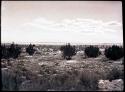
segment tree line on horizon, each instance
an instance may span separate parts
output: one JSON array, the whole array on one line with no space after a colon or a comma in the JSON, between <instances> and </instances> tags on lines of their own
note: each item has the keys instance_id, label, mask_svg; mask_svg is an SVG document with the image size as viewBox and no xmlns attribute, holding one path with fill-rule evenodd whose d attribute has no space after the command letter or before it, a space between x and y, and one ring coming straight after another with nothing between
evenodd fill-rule
<instances>
[{"instance_id":1,"label":"tree line on horizon","mask_svg":"<svg viewBox=\"0 0 125 92\"><path fill-rule=\"evenodd\" d=\"M8 46L2 45L1 46L1 58L5 59L14 58L14 59L18 58L18 57L21 53L21 47L16 44L12 43L11 45L7 47ZM124 53L123 47L117 46L118 45L115 45L105 48L104 55L111 60L115 60L119 59L123 57ZM68 44L60 46L60 50L62 53L62 57L67 60L71 60L72 58L72 56L76 55L77 51L75 46L70 45L70 43L68 43ZM97 46L93 46L92 45L85 47L84 53L85 51L85 56L89 57L93 57L94 58L100 55L101 53L98 47ZM36 50L34 49L35 45L29 44L27 48L26 46L26 53L30 54L28 55L33 55Z\"/></svg>"}]
</instances>

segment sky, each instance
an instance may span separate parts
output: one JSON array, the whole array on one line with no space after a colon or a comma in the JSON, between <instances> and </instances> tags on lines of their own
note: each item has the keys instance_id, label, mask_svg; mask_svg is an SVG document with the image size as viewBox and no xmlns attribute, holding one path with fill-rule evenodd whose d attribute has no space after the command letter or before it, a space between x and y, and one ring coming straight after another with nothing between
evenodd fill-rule
<instances>
[{"instance_id":1,"label":"sky","mask_svg":"<svg viewBox=\"0 0 125 92\"><path fill-rule=\"evenodd\" d=\"M1 12L1 41L4 42L27 43L32 42L36 43L43 42L61 42L82 43L123 43L123 38L122 17L122 2L120 1L2 1Z\"/></svg>"}]
</instances>

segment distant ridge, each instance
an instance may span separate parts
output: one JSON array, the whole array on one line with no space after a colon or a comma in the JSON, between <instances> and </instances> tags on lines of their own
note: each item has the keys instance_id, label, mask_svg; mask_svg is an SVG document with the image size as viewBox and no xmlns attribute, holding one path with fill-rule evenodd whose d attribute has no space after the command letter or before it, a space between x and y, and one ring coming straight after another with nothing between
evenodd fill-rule
<instances>
[{"instance_id":1,"label":"distant ridge","mask_svg":"<svg viewBox=\"0 0 125 92\"><path fill-rule=\"evenodd\" d=\"M123 43L81 43L67 42L14 42L16 44L20 44L24 45L22 44L26 45L24 44L29 44L32 43L30 44L43 45L64 45L68 43L70 43L72 45L123 45ZM8 45L12 43L12 42L6 42L8 43L3 42L3 43L0 44L8 44Z\"/></svg>"}]
</instances>

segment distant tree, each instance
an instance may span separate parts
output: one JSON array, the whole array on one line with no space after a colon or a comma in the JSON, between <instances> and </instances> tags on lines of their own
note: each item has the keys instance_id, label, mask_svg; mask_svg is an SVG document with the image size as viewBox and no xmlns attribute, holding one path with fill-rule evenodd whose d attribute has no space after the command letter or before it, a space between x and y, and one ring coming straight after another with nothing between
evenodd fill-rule
<instances>
[{"instance_id":1,"label":"distant tree","mask_svg":"<svg viewBox=\"0 0 125 92\"><path fill-rule=\"evenodd\" d=\"M124 54L123 55L124 51L123 48L115 45L113 45L113 46L105 49L105 56L111 60L116 60L122 58Z\"/></svg>"},{"instance_id":2,"label":"distant tree","mask_svg":"<svg viewBox=\"0 0 125 92\"><path fill-rule=\"evenodd\" d=\"M15 48L16 48L14 43L12 43L9 48L8 51L9 49L9 55L10 57L14 57L15 53Z\"/></svg>"},{"instance_id":3,"label":"distant tree","mask_svg":"<svg viewBox=\"0 0 125 92\"><path fill-rule=\"evenodd\" d=\"M36 46L31 44L26 48L26 51L29 55L33 55L35 51L34 46Z\"/></svg>"},{"instance_id":4,"label":"distant tree","mask_svg":"<svg viewBox=\"0 0 125 92\"><path fill-rule=\"evenodd\" d=\"M100 52L98 47L90 46L88 47L86 47L85 50L85 55L87 55L89 57L96 57L102 53Z\"/></svg>"},{"instance_id":5,"label":"distant tree","mask_svg":"<svg viewBox=\"0 0 125 92\"><path fill-rule=\"evenodd\" d=\"M1 44L1 58L8 59L9 57L9 53L8 48L4 45L2 46Z\"/></svg>"},{"instance_id":6,"label":"distant tree","mask_svg":"<svg viewBox=\"0 0 125 92\"><path fill-rule=\"evenodd\" d=\"M17 45L16 46L13 42L9 47L5 46L6 45L1 46L1 57L5 59L13 58L15 58L13 59L18 58L18 56L19 56L21 52L21 48Z\"/></svg>"},{"instance_id":7,"label":"distant tree","mask_svg":"<svg viewBox=\"0 0 125 92\"><path fill-rule=\"evenodd\" d=\"M19 54L20 56L21 51L21 47L18 47L20 46L13 44L15 43L12 43L9 48L8 50L9 52L9 57L16 58L18 58Z\"/></svg>"},{"instance_id":8,"label":"distant tree","mask_svg":"<svg viewBox=\"0 0 125 92\"><path fill-rule=\"evenodd\" d=\"M21 51L21 47L20 47L17 45L16 45L14 58L16 58L20 55Z\"/></svg>"},{"instance_id":9,"label":"distant tree","mask_svg":"<svg viewBox=\"0 0 125 92\"><path fill-rule=\"evenodd\" d=\"M76 51L75 46L71 46L69 42L68 45L62 46L61 45L60 49L63 53L63 58L69 60L70 60L72 56L76 54Z\"/></svg>"}]
</instances>

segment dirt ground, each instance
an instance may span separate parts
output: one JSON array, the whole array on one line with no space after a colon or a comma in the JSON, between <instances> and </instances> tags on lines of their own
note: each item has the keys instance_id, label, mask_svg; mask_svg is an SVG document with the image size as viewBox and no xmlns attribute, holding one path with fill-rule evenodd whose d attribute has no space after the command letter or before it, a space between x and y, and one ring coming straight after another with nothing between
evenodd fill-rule
<instances>
[{"instance_id":1,"label":"dirt ground","mask_svg":"<svg viewBox=\"0 0 125 92\"><path fill-rule=\"evenodd\" d=\"M72 57L72 60L64 60L62 57L62 53L59 51L46 51L42 52L37 52L32 56L30 56L26 53L21 53L21 55L16 59L9 59L7 63L7 60L2 59L1 66L2 64L2 77L5 77L2 79L3 83L3 90L47 90L51 91L56 90L69 90L67 91L75 90L84 91L89 89L92 90L101 90L98 88L99 89L95 89L94 82L93 82L89 84L90 88L86 88L86 86L81 84L81 76L85 75L83 76L87 79L86 80L90 77L90 83L91 82L91 80L94 80L92 76L97 76L98 81L101 80L107 80L107 77L109 73L114 67L118 69L120 71L124 71L124 65L121 63L123 62L122 59L116 61L110 60L109 60L103 55L101 55L96 58L89 58L85 57L83 52L79 53ZM5 76L12 76L12 77L9 81L10 84L6 83L7 77ZM12 81L16 81L16 83L13 82L14 87L13 85L12 87ZM118 90L123 90L123 87L120 87L122 88ZM21 80L21 82L18 82L18 80ZM87 78L85 77L86 75L87 77Z\"/></svg>"}]
</instances>

